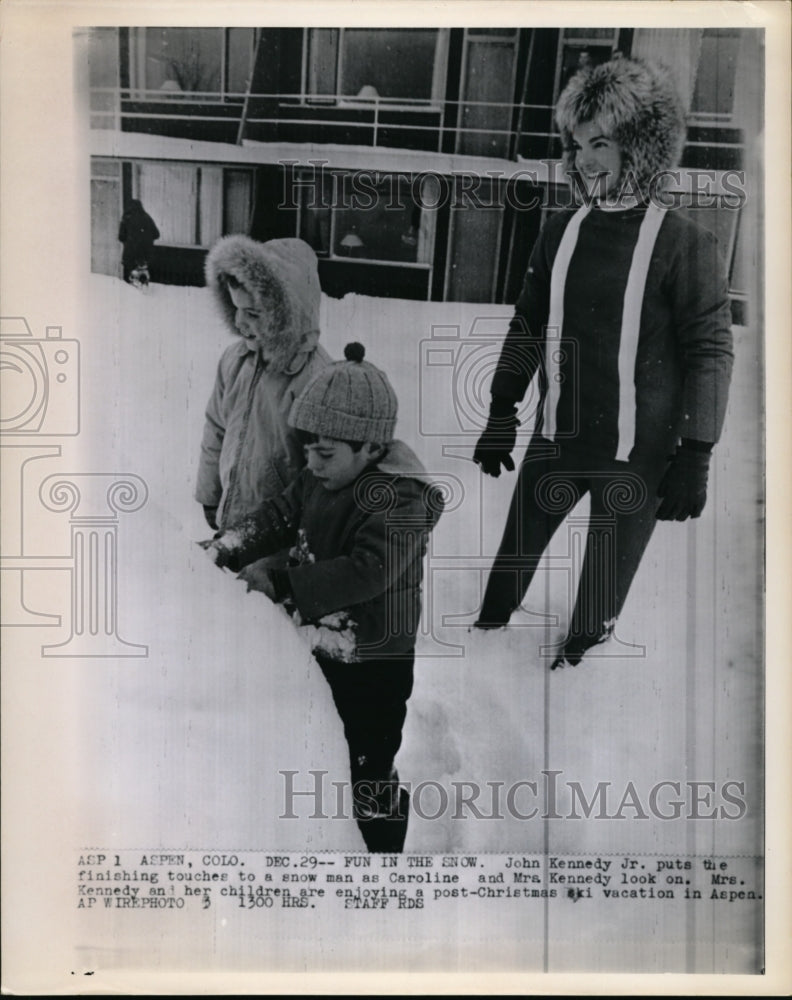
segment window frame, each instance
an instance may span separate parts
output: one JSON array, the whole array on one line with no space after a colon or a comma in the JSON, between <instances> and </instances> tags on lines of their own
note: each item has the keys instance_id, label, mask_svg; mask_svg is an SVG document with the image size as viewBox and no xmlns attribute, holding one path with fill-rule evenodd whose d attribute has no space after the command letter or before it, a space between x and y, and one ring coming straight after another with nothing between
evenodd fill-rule
<instances>
[{"instance_id":1,"label":"window frame","mask_svg":"<svg viewBox=\"0 0 792 1000\"><path fill-rule=\"evenodd\" d=\"M458 113L454 141L455 154L476 156L488 154L460 154L460 148L463 144L463 135L467 132L476 130L466 129L462 123L465 116L466 108L475 106L478 102L466 99L468 95L470 51L471 45L487 43L493 46L508 46L511 50L511 68L509 84L510 102L508 106L510 120L516 106L515 95L520 38L517 29L504 28L502 34L485 34L474 28L465 28L463 37L462 54L460 67ZM519 129L515 131L509 129L506 139L507 151L500 159L508 159L519 136Z\"/></svg>"},{"instance_id":2,"label":"window frame","mask_svg":"<svg viewBox=\"0 0 792 1000\"><path fill-rule=\"evenodd\" d=\"M736 128L735 113L735 93L742 42L742 36L739 28L719 27L702 28L699 40L696 69L691 91L691 104L688 116L688 126L703 128ZM731 106L730 110L725 112L711 111L698 111L693 109L693 102L695 98L703 66L704 44L705 37L708 33L733 38L737 41L735 60L735 71L733 85Z\"/></svg>"},{"instance_id":3,"label":"window frame","mask_svg":"<svg viewBox=\"0 0 792 1000\"><path fill-rule=\"evenodd\" d=\"M577 49L586 49L591 47L604 48L608 43L608 39L601 37L566 37L566 28L560 28L553 85L553 93L551 105L554 109L557 104L561 89L561 78L564 61L564 53L566 48ZM617 48L620 28L611 28L612 36L610 40L611 52L611 59Z\"/></svg>"},{"instance_id":4,"label":"window frame","mask_svg":"<svg viewBox=\"0 0 792 1000\"><path fill-rule=\"evenodd\" d=\"M427 238L426 261L406 261L375 257L355 257L333 253L336 242L338 218L336 207L331 204L326 206L329 217L328 251L314 250L319 260L352 264L372 265L432 271L436 246L437 210L421 208L423 222L427 223ZM301 238L304 208L301 198L297 203L296 234ZM371 171L376 180L374 184L380 184L380 178L396 177L391 171ZM350 172L343 169L335 169L328 172L328 176L345 177ZM301 192L307 193L307 188L300 187Z\"/></svg>"},{"instance_id":5,"label":"window frame","mask_svg":"<svg viewBox=\"0 0 792 1000\"><path fill-rule=\"evenodd\" d=\"M497 292L506 217L505 202L498 196L497 203L486 210L497 213L497 232L494 251L492 255L493 266L489 276L489 298L486 304L495 304L497 299ZM461 206L452 209L450 213L449 226L447 238L447 255L443 279L443 301L480 301L479 299L473 300L467 300L449 299L453 277L452 272L455 266L454 257L455 243L459 213L468 210ZM492 179L486 182L491 186L499 182ZM492 201L492 191L490 186L490 201Z\"/></svg>"},{"instance_id":6,"label":"window frame","mask_svg":"<svg viewBox=\"0 0 792 1000\"><path fill-rule=\"evenodd\" d=\"M338 40L335 65L335 94L314 94L309 91L309 56L311 45L311 32L321 29L313 28L303 28L303 37L300 104L304 106L320 106L338 108L373 109L383 108L388 111L430 111L441 112L443 107L448 59L450 28L437 27L433 63L432 92L429 98L384 97L362 98L341 93L343 75L342 71L345 31L354 29L340 27L331 29L338 31Z\"/></svg>"},{"instance_id":7,"label":"window frame","mask_svg":"<svg viewBox=\"0 0 792 1000\"><path fill-rule=\"evenodd\" d=\"M222 216L221 220L222 236L235 234L229 228L229 221L227 215L227 206L226 201L228 193L227 185L230 174L235 173L245 175L249 181L248 228L244 235L249 235L253 215L255 207L256 172L254 167L241 164L226 165L222 163L222 182L221 187L222 209Z\"/></svg>"},{"instance_id":8,"label":"window frame","mask_svg":"<svg viewBox=\"0 0 792 1000\"><path fill-rule=\"evenodd\" d=\"M162 237L157 241L157 245L165 249L207 251L221 237L228 234L225 207L227 175L232 170L250 175L251 193L251 211L255 197L255 169L244 165L230 165L219 163L161 159L134 159L119 161L131 163L131 197L140 198L140 169L146 166L165 166L190 168L196 172L196 201L192 207L195 231L200 238L201 222L200 210L202 185L200 172L205 169L214 170L219 169L221 174L220 193L220 234L205 242L182 243L169 241Z\"/></svg>"},{"instance_id":9,"label":"window frame","mask_svg":"<svg viewBox=\"0 0 792 1000\"><path fill-rule=\"evenodd\" d=\"M231 101L243 101L247 93L229 89L228 84L229 59L228 54L231 30L246 29L245 25L237 27L203 26L182 27L178 26L164 26L159 30L185 32L200 30L217 30L221 31L220 42L220 66L219 71L220 85L218 90L204 91L179 90L175 91L163 91L146 87L146 33L149 27L157 28L159 26L138 26L129 28L129 94L131 99L150 102L164 100L184 100L225 103ZM255 66L255 54L261 29L249 27L251 33L249 75L252 81Z\"/></svg>"}]
</instances>

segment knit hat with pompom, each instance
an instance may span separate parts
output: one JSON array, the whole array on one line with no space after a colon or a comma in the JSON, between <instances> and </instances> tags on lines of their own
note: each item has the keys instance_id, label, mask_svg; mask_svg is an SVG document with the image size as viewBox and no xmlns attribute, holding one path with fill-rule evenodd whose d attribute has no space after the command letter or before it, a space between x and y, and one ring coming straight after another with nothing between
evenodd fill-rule
<instances>
[{"instance_id":1,"label":"knit hat with pompom","mask_svg":"<svg viewBox=\"0 0 792 1000\"><path fill-rule=\"evenodd\" d=\"M365 359L365 347L355 342L346 345L344 352L345 360L328 365L312 379L292 405L288 423L295 428L324 437L339 440L388 444L393 438L398 405L396 396L386 374Z\"/></svg>"}]
</instances>

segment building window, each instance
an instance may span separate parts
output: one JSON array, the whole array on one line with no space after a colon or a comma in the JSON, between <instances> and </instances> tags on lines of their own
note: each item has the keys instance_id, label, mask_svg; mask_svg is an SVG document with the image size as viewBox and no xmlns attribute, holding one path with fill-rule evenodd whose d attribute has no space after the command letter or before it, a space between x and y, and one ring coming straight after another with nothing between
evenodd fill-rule
<instances>
[{"instance_id":1,"label":"building window","mask_svg":"<svg viewBox=\"0 0 792 1000\"><path fill-rule=\"evenodd\" d=\"M463 50L461 122L457 138L457 152L470 155L509 157L512 139L511 130L514 98L517 44L516 29L494 29L482 30L478 28L466 30Z\"/></svg>"},{"instance_id":2,"label":"building window","mask_svg":"<svg viewBox=\"0 0 792 1000\"><path fill-rule=\"evenodd\" d=\"M583 68L599 65L612 59L616 46L618 29L585 29L562 29L558 52L553 100L554 106L563 89L574 74Z\"/></svg>"},{"instance_id":3,"label":"building window","mask_svg":"<svg viewBox=\"0 0 792 1000\"><path fill-rule=\"evenodd\" d=\"M734 94L740 39L740 29L704 29L701 38L697 74L690 111L693 118L708 119L722 123L730 121L734 105Z\"/></svg>"},{"instance_id":4,"label":"building window","mask_svg":"<svg viewBox=\"0 0 792 1000\"><path fill-rule=\"evenodd\" d=\"M225 33L225 45L226 61L225 78L226 96L236 95L242 97L248 90L251 83L255 57L257 34L254 29L244 28L226 28Z\"/></svg>"},{"instance_id":5,"label":"building window","mask_svg":"<svg viewBox=\"0 0 792 1000\"><path fill-rule=\"evenodd\" d=\"M332 102L353 99L369 102L384 100L391 106L403 103L427 105L438 101L442 96L448 34L448 29L383 29L338 28L334 29L307 29L306 62L304 93L311 99L325 99Z\"/></svg>"},{"instance_id":6,"label":"building window","mask_svg":"<svg viewBox=\"0 0 792 1000\"><path fill-rule=\"evenodd\" d=\"M133 171L133 196L139 199L148 213L153 217L160 231L159 245L187 247L208 247L222 235L223 198L222 193L222 168L187 164L153 163L137 163Z\"/></svg>"},{"instance_id":7,"label":"building window","mask_svg":"<svg viewBox=\"0 0 792 1000\"><path fill-rule=\"evenodd\" d=\"M117 276L121 276L121 245L118 239L119 224L122 214L122 176L121 165L119 161L97 159L91 157L91 272Z\"/></svg>"},{"instance_id":8,"label":"building window","mask_svg":"<svg viewBox=\"0 0 792 1000\"><path fill-rule=\"evenodd\" d=\"M118 129L119 48L119 28L90 28L87 35L87 54L90 94L90 127L102 129Z\"/></svg>"},{"instance_id":9,"label":"building window","mask_svg":"<svg viewBox=\"0 0 792 1000\"><path fill-rule=\"evenodd\" d=\"M161 233L158 243L162 246L208 248L222 235L234 233L249 234L253 202L253 172L248 169L178 163L134 163L132 173L132 196L139 199L148 213L153 217Z\"/></svg>"},{"instance_id":10,"label":"building window","mask_svg":"<svg viewBox=\"0 0 792 1000\"><path fill-rule=\"evenodd\" d=\"M249 234L250 230L252 210L253 175L252 171L244 169L225 169L224 174L223 213L223 234Z\"/></svg>"},{"instance_id":11,"label":"building window","mask_svg":"<svg viewBox=\"0 0 792 1000\"><path fill-rule=\"evenodd\" d=\"M198 97L212 97L243 96L252 75L256 28L132 28L130 32L130 86L135 91L155 92L165 95L192 95Z\"/></svg>"},{"instance_id":12,"label":"building window","mask_svg":"<svg viewBox=\"0 0 792 1000\"><path fill-rule=\"evenodd\" d=\"M484 204L491 207L476 207L461 205L452 209L450 242L444 299L452 301L489 303L494 302L500 252L504 213L502 200L494 186L499 182L481 180L478 190Z\"/></svg>"},{"instance_id":13,"label":"building window","mask_svg":"<svg viewBox=\"0 0 792 1000\"><path fill-rule=\"evenodd\" d=\"M301 198L298 233L319 255L333 259L347 259L392 264L430 266L433 252L435 212L425 210L415 199L410 179L393 174L325 172L318 176L304 175L300 177Z\"/></svg>"}]
</instances>

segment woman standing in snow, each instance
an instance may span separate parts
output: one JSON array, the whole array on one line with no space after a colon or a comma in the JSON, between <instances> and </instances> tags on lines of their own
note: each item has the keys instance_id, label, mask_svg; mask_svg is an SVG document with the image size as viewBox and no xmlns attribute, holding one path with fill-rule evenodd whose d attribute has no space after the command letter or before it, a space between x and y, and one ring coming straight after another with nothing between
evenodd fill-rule
<instances>
[{"instance_id":1,"label":"woman standing in snow","mask_svg":"<svg viewBox=\"0 0 792 1000\"><path fill-rule=\"evenodd\" d=\"M588 649L610 637L657 519L682 520L700 515L705 504L710 451L721 433L733 360L728 285L713 236L680 214L661 207L659 178L678 162L685 134L681 103L664 73L641 62L620 58L576 73L560 97L556 113L564 148L564 164L581 206L552 216L537 240L492 383L490 416L473 458L489 476L513 467L518 404L538 368L542 393L534 433L521 466L501 544L489 578L477 628L504 627L526 593L541 556L559 524L587 492L591 498L591 520L576 601L566 638L551 667L578 664Z\"/></svg>"},{"instance_id":2,"label":"woman standing in snow","mask_svg":"<svg viewBox=\"0 0 792 1000\"><path fill-rule=\"evenodd\" d=\"M122 217L117 238L123 243L122 264L124 281L132 283L134 271L145 271L147 284L148 274L148 267L154 242L160 237L160 233L153 220L144 209L140 200L132 199Z\"/></svg>"},{"instance_id":3,"label":"woman standing in snow","mask_svg":"<svg viewBox=\"0 0 792 1000\"><path fill-rule=\"evenodd\" d=\"M277 239L262 244L240 234L221 238L211 249L206 260L206 281L233 340L220 357L214 389L208 403L201 449L196 495L211 528L218 530L249 515L265 501L279 496L305 465L304 449L296 431L286 423L293 402L311 378L329 363L329 356L319 344L319 311L321 295L316 254L304 241L295 238ZM253 589L266 567L264 562L246 567L245 577Z\"/></svg>"}]
</instances>

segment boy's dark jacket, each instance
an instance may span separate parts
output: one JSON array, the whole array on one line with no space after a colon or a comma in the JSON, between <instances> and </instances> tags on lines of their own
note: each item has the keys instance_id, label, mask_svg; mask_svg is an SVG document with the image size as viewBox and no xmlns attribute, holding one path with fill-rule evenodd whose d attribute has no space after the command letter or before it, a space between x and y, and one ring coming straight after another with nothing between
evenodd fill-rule
<instances>
[{"instance_id":1,"label":"boy's dark jacket","mask_svg":"<svg viewBox=\"0 0 792 1000\"><path fill-rule=\"evenodd\" d=\"M402 442L394 441L382 460L362 472L355 482L338 491L329 491L305 468L279 498L263 503L256 512L223 533L216 542L230 555L225 562L236 570L261 557L299 541L314 559L286 569L290 594L303 621L316 622L333 612L346 611L354 624L356 639L356 659L365 660L407 653L413 650L421 612L421 589L427 538L442 513L443 501L439 488L431 482L413 451Z\"/></svg>"}]
</instances>

